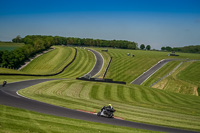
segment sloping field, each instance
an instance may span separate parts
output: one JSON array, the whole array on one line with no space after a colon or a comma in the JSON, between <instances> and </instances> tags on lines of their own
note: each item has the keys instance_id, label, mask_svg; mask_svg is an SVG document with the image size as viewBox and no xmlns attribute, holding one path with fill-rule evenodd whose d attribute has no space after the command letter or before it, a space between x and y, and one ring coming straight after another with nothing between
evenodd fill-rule
<instances>
[{"instance_id":1,"label":"sloping field","mask_svg":"<svg viewBox=\"0 0 200 133\"><path fill-rule=\"evenodd\" d=\"M77 48L77 56L74 62L66 68L64 72L56 76L56 77L63 78L73 78L80 77L90 72L94 66L96 61L94 54L86 49L81 48Z\"/></svg>"},{"instance_id":2,"label":"sloping field","mask_svg":"<svg viewBox=\"0 0 200 133\"><path fill-rule=\"evenodd\" d=\"M191 62L191 64L177 75L178 79L179 79L189 82L195 83L195 84L200 86L200 61L195 61L197 62Z\"/></svg>"},{"instance_id":3,"label":"sloping field","mask_svg":"<svg viewBox=\"0 0 200 133\"><path fill-rule=\"evenodd\" d=\"M55 73L59 71L55 69L55 67L59 69L61 69L72 60L75 51L70 47L56 47L57 52L56 53L59 51L61 52L61 51L65 52L62 54L60 54L54 55L53 51L50 52L38 57L36 61L32 62L21 71L20 71L9 69L0 68L0 72L13 73L33 73L37 70L42 72L40 73L37 72L37 74L44 74ZM96 60L93 53L85 49L79 48L77 48L77 56L74 62L66 68L64 72L58 75L54 76L43 77L31 76L4 76L0 75L0 83L7 79L8 83L18 81L31 79L46 78L74 78L82 76L90 72L94 66L96 61ZM48 69L44 69L48 66L44 65L47 63L45 62L50 62L53 64L55 63L59 65L53 65L55 66L48 65L51 70L51 71ZM61 58L61 60L60 61L56 60L53 61L52 62L50 57L55 58ZM63 57L67 57L68 54L68 58L62 62L63 60L62 56ZM68 50L69 51L72 50L72 52L69 56ZM47 57L49 60L49 61L46 59ZM66 52L66 54L67 55L63 54ZM33 68L34 68L34 70L30 69ZM53 57L55 56L59 56L57 57ZM42 69L44 70L40 70L40 68ZM60 63L60 67L57 66L59 66ZM49 72L49 73L46 72L50 71Z\"/></svg>"},{"instance_id":4,"label":"sloping field","mask_svg":"<svg viewBox=\"0 0 200 133\"><path fill-rule=\"evenodd\" d=\"M113 57L112 61L107 73L106 78L110 78L115 80L118 81L124 81L128 83L129 83L135 79L154 65L159 61L163 59L176 58L187 58L198 59L200 58L198 54L178 53L180 56L176 57L172 57L168 56L168 52L150 51L134 50L116 49L108 48L108 52L102 52L100 53L105 57L107 61L104 62L108 62L111 56ZM101 51L102 50L98 48L97 50ZM134 57L131 57L131 55L134 55ZM130 56L127 55L129 52Z\"/></svg>"},{"instance_id":5,"label":"sloping field","mask_svg":"<svg viewBox=\"0 0 200 133\"><path fill-rule=\"evenodd\" d=\"M200 132L200 97L179 94L167 92L160 90L155 89L142 86L130 85L125 85L102 83L91 82L72 80L61 80L57 81L53 81L47 82L40 84L21 90L19 93L28 97L45 102L57 105L74 109L80 109L90 111L100 111L101 107L111 103L117 111L115 114L117 116L122 117L128 120L146 123L176 127L188 129L199 130Z\"/></svg>"},{"instance_id":6,"label":"sloping field","mask_svg":"<svg viewBox=\"0 0 200 133\"><path fill-rule=\"evenodd\" d=\"M146 71L154 65L159 61L165 58L167 58L166 53L162 52L149 51L133 50L114 49L109 49L108 52L109 55L113 57L113 58L107 73L106 78L110 78L115 80L118 81L124 81L128 83L129 83L135 79L144 72ZM130 56L127 56L127 53L130 53ZM133 53L134 57L130 57Z\"/></svg>"},{"instance_id":7,"label":"sloping field","mask_svg":"<svg viewBox=\"0 0 200 133\"><path fill-rule=\"evenodd\" d=\"M25 67L21 70L22 72L34 74L49 74L56 73L62 70L73 58L75 54L75 49L74 49L71 47L54 46L55 48L55 50L49 52L35 59Z\"/></svg>"},{"instance_id":8,"label":"sloping field","mask_svg":"<svg viewBox=\"0 0 200 133\"><path fill-rule=\"evenodd\" d=\"M2 68L0 68L0 73L24 73L19 71L18 71L14 69Z\"/></svg>"},{"instance_id":9,"label":"sloping field","mask_svg":"<svg viewBox=\"0 0 200 133\"><path fill-rule=\"evenodd\" d=\"M183 62L179 68L169 76L165 78L153 86L155 88L162 89L174 92L185 94L195 95L199 96L198 91L200 84L200 71L199 69L200 65L199 61L195 62Z\"/></svg>"},{"instance_id":10,"label":"sloping field","mask_svg":"<svg viewBox=\"0 0 200 133\"><path fill-rule=\"evenodd\" d=\"M117 132L119 133L123 132L144 133L150 133L154 131L148 131L146 130L129 128L110 125L103 124L99 123L89 122L81 120L77 120L68 118L58 117L50 115L43 114L30 111L11 107L0 105L0 120L1 118L0 125L0 132L3 133L28 133L32 132L37 133L59 133L64 133L68 132L75 133L93 133L95 132L100 133L104 132L109 133Z\"/></svg>"}]
</instances>

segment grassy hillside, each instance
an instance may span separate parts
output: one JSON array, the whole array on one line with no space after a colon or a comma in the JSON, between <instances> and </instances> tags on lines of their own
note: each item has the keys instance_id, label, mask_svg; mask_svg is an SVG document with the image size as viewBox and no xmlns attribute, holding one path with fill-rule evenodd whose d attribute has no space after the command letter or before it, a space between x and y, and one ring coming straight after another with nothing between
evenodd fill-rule
<instances>
[{"instance_id":1,"label":"grassy hillside","mask_svg":"<svg viewBox=\"0 0 200 133\"><path fill-rule=\"evenodd\" d=\"M0 68L0 73L24 73L19 71L18 71L14 69L2 68Z\"/></svg>"},{"instance_id":2,"label":"grassy hillside","mask_svg":"<svg viewBox=\"0 0 200 133\"><path fill-rule=\"evenodd\" d=\"M19 43L5 42L0 42L0 50L6 50L11 51L19 47L24 46L24 44L23 43Z\"/></svg>"},{"instance_id":3,"label":"grassy hillside","mask_svg":"<svg viewBox=\"0 0 200 133\"><path fill-rule=\"evenodd\" d=\"M81 120L77 120L68 118L60 117L38 113L26 110L0 105L0 120L1 118L0 125L0 132L3 133L28 133L32 132L37 133L42 133L46 132L51 133L64 133L68 132L75 133L93 133L95 132L100 133L104 132L113 133L129 132L138 133L151 133L152 131L122 127L103 124L99 123L89 122Z\"/></svg>"},{"instance_id":4,"label":"grassy hillside","mask_svg":"<svg viewBox=\"0 0 200 133\"><path fill-rule=\"evenodd\" d=\"M166 90L170 91L185 94L196 95L199 96L198 89L200 85L199 78L200 80L200 72L199 68L200 64L199 62L183 62L179 68L169 76L165 78L153 86L155 88ZM161 70L162 71L164 68Z\"/></svg>"},{"instance_id":5,"label":"grassy hillside","mask_svg":"<svg viewBox=\"0 0 200 133\"><path fill-rule=\"evenodd\" d=\"M25 67L21 70L22 72L36 74L48 74L55 73L61 71L64 67L65 66L72 60L75 54L75 49L74 49L71 47L54 46L55 48L55 50L53 50L35 59Z\"/></svg>"},{"instance_id":6,"label":"grassy hillside","mask_svg":"<svg viewBox=\"0 0 200 133\"><path fill-rule=\"evenodd\" d=\"M135 50L115 49L110 48L109 47L108 52L101 52L104 57L108 58L107 60L109 61L111 55L113 58L110 67L106 76L106 78L110 78L119 81L124 81L128 83L129 83L135 79L144 72L146 71L154 65L159 61L163 59L172 58L183 58L196 59L200 59L199 54L178 53L177 54L181 55L177 57L173 57L167 56L169 52L150 51ZM127 56L127 53L130 53L130 56ZM130 57L133 53L134 57ZM96 49L100 51L102 49Z\"/></svg>"},{"instance_id":7,"label":"grassy hillside","mask_svg":"<svg viewBox=\"0 0 200 133\"><path fill-rule=\"evenodd\" d=\"M65 65L72 60L75 50L74 52L73 48L67 47L56 47L56 52L55 50L56 55L55 56L53 51L52 51L43 55L39 57L38 57L36 61L32 62L21 71L20 71L9 69L0 68L0 72L15 73L29 73L46 74L58 72L59 68L60 69ZM77 56L74 62L62 73L56 76L45 77L29 76L1 76L0 74L0 83L6 80L9 82L21 81L24 80L29 79L48 78L74 78L82 76L85 74L89 73L92 69L96 61L94 56L93 53L85 49L79 48L77 48ZM68 58L65 60L65 64L64 65L62 61L65 59L63 57ZM61 58L61 60L54 60L54 58ZM52 63L52 66L47 64L45 62ZM69 56L69 51L72 50L71 54ZM57 53L57 52L59 51L63 53ZM50 60L46 60L47 57ZM47 67L49 67L48 69L44 69ZM53 58L52 59L50 58L49 57L49 56ZM53 66L53 63L56 63L56 65L54 64ZM58 70L57 70L54 68L58 68ZM37 68L39 70L36 72ZM37 73L40 71L42 73ZM57 66L61 65L60 66L60 67ZM51 70L51 71L49 70L50 68ZM39 69L41 68L42 70Z\"/></svg>"},{"instance_id":8,"label":"grassy hillside","mask_svg":"<svg viewBox=\"0 0 200 133\"><path fill-rule=\"evenodd\" d=\"M190 82L195 83L195 84L200 86L200 61L196 61L198 62L191 62L191 64L177 75L178 79L179 79Z\"/></svg>"},{"instance_id":9,"label":"grassy hillside","mask_svg":"<svg viewBox=\"0 0 200 133\"><path fill-rule=\"evenodd\" d=\"M167 92L160 90L146 87L142 86L101 83L91 82L72 80L59 80L57 81L53 81L47 82L30 87L19 91L19 93L28 97L49 103L74 109L81 109L85 110L92 111L96 110L96 112L100 110L102 106L106 105L111 103L117 111L115 114L117 116L122 117L128 120L146 123L176 127L189 129L200 130L200 97L191 96L173 93Z\"/></svg>"},{"instance_id":10,"label":"grassy hillside","mask_svg":"<svg viewBox=\"0 0 200 133\"><path fill-rule=\"evenodd\" d=\"M77 48L77 56L75 60L70 66L66 68L64 72L56 76L56 77L63 78L73 78L80 77L90 72L94 66L96 61L94 54L86 49L81 48Z\"/></svg>"}]
</instances>

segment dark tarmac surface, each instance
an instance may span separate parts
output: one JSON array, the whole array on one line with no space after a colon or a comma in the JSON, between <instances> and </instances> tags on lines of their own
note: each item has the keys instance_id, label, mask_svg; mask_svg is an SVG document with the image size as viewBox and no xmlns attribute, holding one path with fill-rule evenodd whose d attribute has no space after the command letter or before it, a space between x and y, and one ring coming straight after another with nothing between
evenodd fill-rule
<instances>
[{"instance_id":1,"label":"dark tarmac surface","mask_svg":"<svg viewBox=\"0 0 200 133\"><path fill-rule=\"evenodd\" d=\"M132 80L131 84L135 84L140 85L141 84L146 80L153 74L163 66L167 63L176 59L165 59L159 62L147 71L145 72L133 81Z\"/></svg>"},{"instance_id":2,"label":"dark tarmac surface","mask_svg":"<svg viewBox=\"0 0 200 133\"><path fill-rule=\"evenodd\" d=\"M18 82L8 84L4 87L0 87L0 104L15 107L29 110L47 114L71 118L78 119L95 122L108 124L127 127L144 129L156 131L170 132L177 133L198 133L198 132L172 128L160 126L146 124L134 122L123 120L112 118L114 119L110 119L96 116L96 115L78 111L76 110L69 109L52 105L34 100L29 99L19 96L16 92L21 89L40 83L47 81L53 80L55 79L39 79L35 80L31 80Z\"/></svg>"},{"instance_id":3,"label":"dark tarmac surface","mask_svg":"<svg viewBox=\"0 0 200 133\"><path fill-rule=\"evenodd\" d=\"M90 51L94 53L96 59L96 63L94 67L91 72L87 73L92 76L91 77L95 76L101 69L103 66L103 62L104 62L103 58L100 54L100 53L94 50L90 49L87 49Z\"/></svg>"}]
</instances>

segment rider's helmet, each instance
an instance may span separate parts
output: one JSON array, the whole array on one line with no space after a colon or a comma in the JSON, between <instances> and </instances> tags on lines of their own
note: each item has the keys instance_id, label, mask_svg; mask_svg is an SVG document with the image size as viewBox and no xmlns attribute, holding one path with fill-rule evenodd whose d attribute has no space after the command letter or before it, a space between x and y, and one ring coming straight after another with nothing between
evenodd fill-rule
<instances>
[{"instance_id":1,"label":"rider's helmet","mask_svg":"<svg viewBox=\"0 0 200 133\"><path fill-rule=\"evenodd\" d=\"M110 103L109 105L112 110L112 105Z\"/></svg>"}]
</instances>

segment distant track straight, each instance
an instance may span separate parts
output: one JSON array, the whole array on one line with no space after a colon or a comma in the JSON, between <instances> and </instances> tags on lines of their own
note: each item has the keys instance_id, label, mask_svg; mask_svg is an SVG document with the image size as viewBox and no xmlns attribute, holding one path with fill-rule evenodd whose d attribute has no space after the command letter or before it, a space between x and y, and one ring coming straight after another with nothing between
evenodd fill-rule
<instances>
[{"instance_id":1,"label":"distant track straight","mask_svg":"<svg viewBox=\"0 0 200 133\"><path fill-rule=\"evenodd\" d=\"M141 75L133 81L132 80L131 84L135 84L140 85L146 80L153 74L167 63L174 60L178 60L176 59L164 59L160 61L155 65Z\"/></svg>"}]
</instances>

